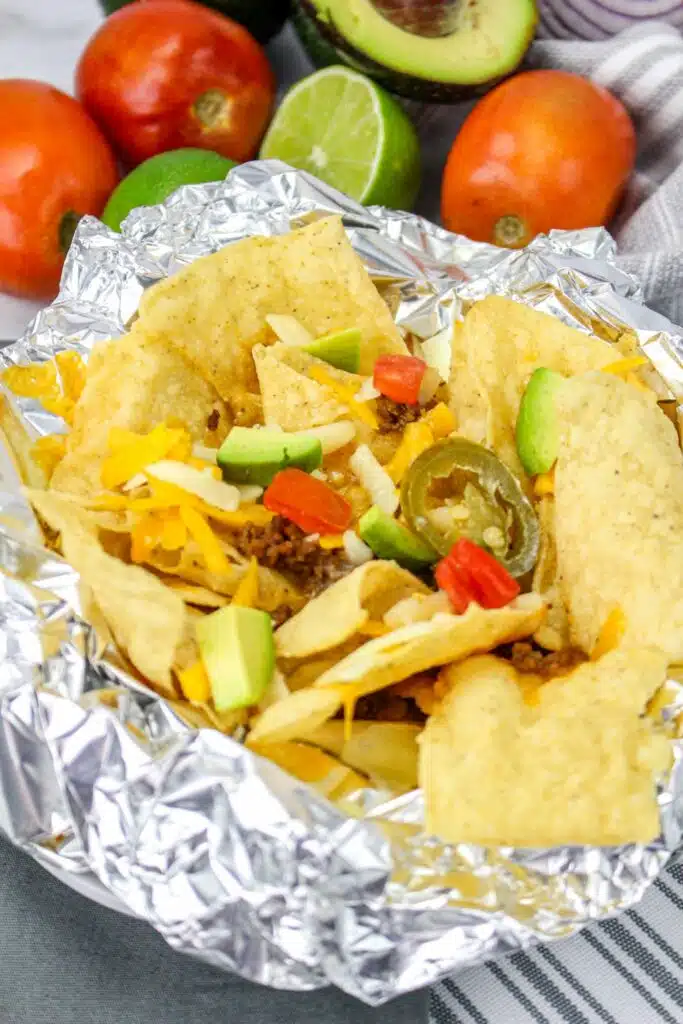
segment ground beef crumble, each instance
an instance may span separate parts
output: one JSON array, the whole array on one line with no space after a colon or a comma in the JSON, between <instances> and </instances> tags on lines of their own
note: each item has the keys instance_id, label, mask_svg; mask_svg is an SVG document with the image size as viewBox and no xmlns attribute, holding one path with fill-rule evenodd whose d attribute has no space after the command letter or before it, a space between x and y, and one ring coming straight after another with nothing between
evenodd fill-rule
<instances>
[{"instance_id":1,"label":"ground beef crumble","mask_svg":"<svg viewBox=\"0 0 683 1024\"><path fill-rule=\"evenodd\" d=\"M278 628L291 618L294 613L294 609L289 605L285 604L280 604L270 614L274 630Z\"/></svg>"},{"instance_id":2,"label":"ground beef crumble","mask_svg":"<svg viewBox=\"0 0 683 1024\"><path fill-rule=\"evenodd\" d=\"M417 421L424 411L419 405L409 405L396 402L382 395L375 401L375 410L381 431L390 431L403 430L409 423Z\"/></svg>"},{"instance_id":3,"label":"ground beef crumble","mask_svg":"<svg viewBox=\"0 0 683 1024\"><path fill-rule=\"evenodd\" d=\"M355 718L360 720L425 723L426 716L412 699L397 694L390 688L364 696L358 700L355 712Z\"/></svg>"},{"instance_id":4,"label":"ground beef crumble","mask_svg":"<svg viewBox=\"0 0 683 1024\"><path fill-rule=\"evenodd\" d=\"M337 550L324 550L295 524L281 516L275 516L266 526L247 524L234 535L233 545L246 557L255 556L260 564L279 571L310 596L315 594L350 571L351 567Z\"/></svg>"},{"instance_id":5,"label":"ground beef crumble","mask_svg":"<svg viewBox=\"0 0 683 1024\"><path fill-rule=\"evenodd\" d=\"M555 652L545 652L529 642L517 642L512 645L508 656L514 668L521 674L532 674L537 675L546 680L567 674L587 660L583 652L576 648L568 648Z\"/></svg>"}]
</instances>

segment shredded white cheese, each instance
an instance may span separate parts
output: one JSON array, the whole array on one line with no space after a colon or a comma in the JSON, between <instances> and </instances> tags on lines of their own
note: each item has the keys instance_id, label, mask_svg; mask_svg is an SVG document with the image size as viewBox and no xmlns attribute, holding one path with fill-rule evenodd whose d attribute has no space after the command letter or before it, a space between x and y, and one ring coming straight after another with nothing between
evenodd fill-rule
<instances>
[{"instance_id":1,"label":"shredded white cheese","mask_svg":"<svg viewBox=\"0 0 683 1024\"><path fill-rule=\"evenodd\" d=\"M373 551L360 538L353 530L347 530L343 535L344 549L348 560L355 566L361 565L373 558Z\"/></svg>"},{"instance_id":2,"label":"shredded white cheese","mask_svg":"<svg viewBox=\"0 0 683 1024\"><path fill-rule=\"evenodd\" d=\"M368 492L373 502L383 511L390 515L394 514L399 504L399 498L398 493L391 478L378 461L368 446L364 444L359 446L349 460L351 468L363 486Z\"/></svg>"}]
</instances>

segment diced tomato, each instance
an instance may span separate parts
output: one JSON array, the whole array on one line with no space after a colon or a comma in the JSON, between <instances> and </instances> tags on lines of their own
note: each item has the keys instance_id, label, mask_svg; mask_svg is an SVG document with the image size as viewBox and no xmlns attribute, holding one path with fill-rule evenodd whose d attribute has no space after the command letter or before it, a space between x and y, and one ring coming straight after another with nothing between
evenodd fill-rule
<instances>
[{"instance_id":1,"label":"diced tomato","mask_svg":"<svg viewBox=\"0 0 683 1024\"><path fill-rule=\"evenodd\" d=\"M440 589L445 591L456 614L463 614L467 609L472 601L476 599L463 577L457 564L448 555L438 563L435 570L435 578Z\"/></svg>"},{"instance_id":2,"label":"diced tomato","mask_svg":"<svg viewBox=\"0 0 683 1024\"><path fill-rule=\"evenodd\" d=\"M503 608L519 595L520 587L518 583L498 560L478 545L466 538L460 538L453 546L450 552L436 567L435 576L440 588L446 591L457 614L467 609L470 600L474 600L485 609ZM465 594L470 598L464 606Z\"/></svg>"},{"instance_id":3,"label":"diced tomato","mask_svg":"<svg viewBox=\"0 0 683 1024\"><path fill-rule=\"evenodd\" d=\"M352 516L352 507L345 498L322 481L297 468L287 468L277 473L263 496L263 503L266 508L291 520L307 533L332 534L343 533L349 526Z\"/></svg>"},{"instance_id":4,"label":"diced tomato","mask_svg":"<svg viewBox=\"0 0 683 1024\"><path fill-rule=\"evenodd\" d=\"M414 405L418 403L421 385L428 365L422 360L416 357L404 355L382 355L374 363L373 381L375 388L387 397L398 403Z\"/></svg>"}]
</instances>

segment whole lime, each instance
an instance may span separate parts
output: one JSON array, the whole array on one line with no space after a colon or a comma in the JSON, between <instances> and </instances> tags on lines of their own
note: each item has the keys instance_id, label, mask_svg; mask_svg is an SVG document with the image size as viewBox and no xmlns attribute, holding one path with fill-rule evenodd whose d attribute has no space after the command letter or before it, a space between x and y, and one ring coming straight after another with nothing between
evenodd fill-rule
<instances>
[{"instance_id":1,"label":"whole lime","mask_svg":"<svg viewBox=\"0 0 683 1024\"><path fill-rule=\"evenodd\" d=\"M237 165L232 161L214 152L200 149L186 148L162 153L148 159L139 165L124 178L110 196L101 218L106 225L119 232L122 222L132 210L138 207L157 205L182 186L223 180L229 171Z\"/></svg>"}]
</instances>

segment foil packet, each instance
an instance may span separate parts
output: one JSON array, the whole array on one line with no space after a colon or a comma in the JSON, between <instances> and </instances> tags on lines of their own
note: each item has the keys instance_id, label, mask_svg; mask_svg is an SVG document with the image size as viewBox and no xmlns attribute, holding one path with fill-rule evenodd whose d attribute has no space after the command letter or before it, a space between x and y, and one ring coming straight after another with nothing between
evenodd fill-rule
<instances>
[{"instance_id":1,"label":"foil packet","mask_svg":"<svg viewBox=\"0 0 683 1024\"><path fill-rule=\"evenodd\" d=\"M447 845L422 833L423 803L419 790L396 799L375 790L360 790L340 809L224 734L191 730L165 701L126 673L105 634L83 617L78 575L43 544L31 511L25 502L11 449L0 444L0 826L11 840L49 868L99 899L146 919L174 948L266 986L305 991L333 984L373 1006L496 955L572 934L588 922L618 913L636 902L676 850L683 834L683 741L674 741L674 768L660 786L661 836L651 844L615 848L487 849L467 844ZM0 352L1 367L48 359L69 348L86 355L96 342L123 334L145 288L193 260L249 235L283 233L328 213L342 214L350 240L393 309L396 323L424 340L453 324L471 302L495 291L613 341L628 331L652 362L652 382L674 416L683 409L683 340L682 331L642 304L639 284L615 265L615 245L604 229L550 233L522 251L506 251L456 236L412 214L359 206L315 179L276 161L240 165L222 183L183 187L161 206L133 211L118 235L91 217L81 222L66 263L59 297L38 315L22 339ZM33 400L3 392L1 421L10 447L67 429L63 421ZM683 688L672 679L663 715L671 719L683 711Z\"/></svg>"}]
</instances>

